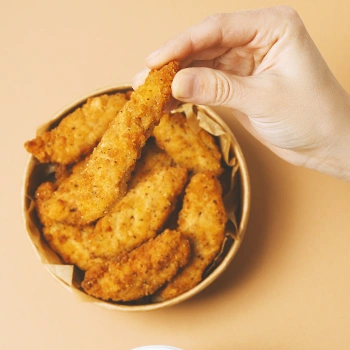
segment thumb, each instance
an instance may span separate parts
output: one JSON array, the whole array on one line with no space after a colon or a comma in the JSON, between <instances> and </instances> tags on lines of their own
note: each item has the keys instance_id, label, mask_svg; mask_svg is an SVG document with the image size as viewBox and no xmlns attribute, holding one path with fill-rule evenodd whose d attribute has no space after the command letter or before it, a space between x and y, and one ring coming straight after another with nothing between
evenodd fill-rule
<instances>
[{"instance_id":1,"label":"thumb","mask_svg":"<svg viewBox=\"0 0 350 350\"><path fill-rule=\"evenodd\" d=\"M256 86L258 80L251 76L247 77L242 77L229 74L222 71L209 68L199 67L194 68L186 68L177 73L172 84L172 93L174 98L184 102L207 105L228 107L239 110L246 113L249 105L251 105L255 91L259 91Z\"/></svg>"}]
</instances>

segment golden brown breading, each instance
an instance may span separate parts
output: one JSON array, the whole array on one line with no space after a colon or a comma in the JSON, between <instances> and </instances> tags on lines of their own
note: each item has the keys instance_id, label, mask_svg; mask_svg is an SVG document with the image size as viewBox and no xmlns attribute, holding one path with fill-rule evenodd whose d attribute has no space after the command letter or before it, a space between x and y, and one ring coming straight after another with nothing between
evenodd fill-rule
<instances>
[{"instance_id":1,"label":"golden brown breading","mask_svg":"<svg viewBox=\"0 0 350 350\"><path fill-rule=\"evenodd\" d=\"M39 219L43 225L48 225L52 222L51 221L48 217L47 219L46 210L46 204L52 197L56 188L54 184L50 182L45 182L41 184L40 184L36 190L35 195L35 204Z\"/></svg>"},{"instance_id":2,"label":"golden brown breading","mask_svg":"<svg viewBox=\"0 0 350 350\"><path fill-rule=\"evenodd\" d=\"M91 258L88 247L89 243L89 237L94 229L94 225L80 226L72 226L58 223L54 223L49 226L43 228L43 233L45 238L53 250L60 255L64 262L78 266L81 270L86 270L98 263L100 263L104 260L97 258Z\"/></svg>"},{"instance_id":3,"label":"golden brown breading","mask_svg":"<svg viewBox=\"0 0 350 350\"><path fill-rule=\"evenodd\" d=\"M227 218L221 195L222 191L220 183L212 173L198 173L192 177L188 186L187 186L182 209L179 214L178 225L177 229L189 239L192 251L192 257L190 261L178 275L171 281L167 285L159 294L162 299L170 299L183 293L194 287L201 281L203 272L219 251L224 239L225 226Z\"/></svg>"},{"instance_id":4,"label":"golden brown breading","mask_svg":"<svg viewBox=\"0 0 350 350\"><path fill-rule=\"evenodd\" d=\"M132 173L130 181L128 183L128 188L129 190L133 188L152 170L159 167L166 166L174 166L174 162L172 158L165 152L156 146L154 138L150 138L142 150L142 154L140 158L137 162L134 170Z\"/></svg>"},{"instance_id":5,"label":"golden brown breading","mask_svg":"<svg viewBox=\"0 0 350 350\"><path fill-rule=\"evenodd\" d=\"M57 187L55 183L46 182L40 185L37 189L35 195L36 208L41 222L44 226L49 226L59 222L67 224L82 226L89 224L89 223L82 219L76 208L76 204L73 196L69 196L69 191L71 186L70 181L71 177L77 175L74 173L64 180L62 182L58 187L61 192L66 195L66 200L60 199L57 195ZM68 218L65 222L62 218ZM68 187L67 190L64 188Z\"/></svg>"},{"instance_id":6,"label":"golden brown breading","mask_svg":"<svg viewBox=\"0 0 350 350\"><path fill-rule=\"evenodd\" d=\"M155 125L159 123L165 105L171 98L171 85L173 78L180 67L177 62L172 62L157 70L152 70L143 84L131 95L130 99L109 125L101 140L94 150L87 165L81 173L74 174L61 184L47 204L47 214L52 220L69 224L89 223L94 221L106 214L115 202L125 195L128 181L131 173L146 141L153 131Z\"/></svg>"},{"instance_id":7,"label":"golden brown breading","mask_svg":"<svg viewBox=\"0 0 350 350\"><path fill-rule=\"evenodd\" d=\"M72 165L59 164L59 163L54 164L55 174L55 183L56 188L73 173L81 172L87 164L89 159L89 155L88 155L80 161L76 163L72 166Z\"/></svg>"},{"instance_id":8,"label":"golden brown breading","mask_svg":"<svg viewBox=\"0 0 350 350\"><path fill-rule=\"evenodd\" d=\"M107 300L111 299L117 301L121 300L126 301L136 300L145 296L152 294L175 275L179 268L185 265L189 259L190 251L189 241L176 231L172 231L167 229L161 234L145 243L131 252L121 254L118 258L105 263L94 266L86 272L82 286L87 293L95 297Z\"/></svg>"},{"instance_id":9,"label":"golden brown breading","mask_svg":"<svg viewBox=\"0 0 350 350\"><path fill-rule=\"evenodd\" d=\"M123 251L130 251L156 235L174 208L176 198L181 192L187 180L187 170L182 168L160 167L152 170L134 189L129 191L112 209L110 213L98 221L97 226L91 225L76 226L53 222L47 217L46 203L53 195L56 185L49 182L41 184L36 191L36 206L39 217L44 226L43 231L45 237L53 250L60 255L65 262L77 265L80 269L85 270L98 262L115 257ZM75 171L80 169L78 164Z\"/></svg>"},{"instance_id":10,"label":"golden brown breading","mask_svg":"<svg viewBox=\"0 0 350 350\"><path fill-rule=\"evenodd\" d=\"M50 182L45 182L38 187L35 194L35 202L38 215L40 220L43 225L43 234L53 251L60 255L64 262L77 265L81 269L85 270L91 267L93 263L101 262L101 259L92 259L88 247L89 242L88 238L94 230L94 225L82 226L71 226L53 222L46 217L46 203L53 195L56 185Z\"/></svg>"},{"instance_id":11,"label":"golden brown breading","mask_svg":"<svg viewBox=\"0 0 350 350\"><path fill-rule=\"evenodd\" d=\"M155 137L158 146L166 151L174 160L178 165L187 168L195 173L199 172L210 171L219 176L223 171L221 164L221 154L212 135L203 129L196 133L191 130L188 124L185 116L181 113L176 113L174 114L165 114L161 119L159 125L155 128L153 133Z\"/></svg>"},{"instance_id":12,"label":"golden brown breading","mask_svg":"<svg viewBox=\"0 0 350 350\"><path fill-rule=\"evenodd\" d=\"M71 172L71 167L67 165L58 163L55 163L54 165L55 177L55 182L54 182L57 188L64 180L65 180L71 175L72 171Z\"/></svg>"},{"instance_id":13,"label":"golden brown breading","mask_svg":"<svg viewBox=\"0 0 350 350\"><path fill-rule=\"evenodd\" d=\"M94 232L89 238L90 243L89 248L92 257L101 257L105 259L112 258L124 251L130 251L156 235L161 229L166 220L174 208L177 197L182 191L187 181L187 170L183 168L161 167L152 170L147 176L142 179L134 189L129 190L125 196L111 209L110 213L99 220L96 225Z\"/></svg>"},{"instance_id":14,"label":"golden brown breading","mask_svg":"<svg viewBox=\"0 0 350 350\"><path fill-rule=\"evenodd\" d=\"M76 162L83 156L89 154L96 145L112 120L117 114L127 101L126 93L117 93L113 95L105 95L89 98L85 104L64 118L57 127L38 136L34 139L25 143L25 148L37 158L41 162L51 162L63 164L70 164Z\"/></svg>"},{"instance_id":15,"label":"golden brown breading","mask_svg":"<svg viewBox=\"0 0 350 350\"><path fill-rule=\"evenodd\" d=\"M91 266L90 258L90 254L85 245L87 241L87 235L93 230L93 226L84 228L70 226L51 222L51 220L46 218L46 203L52 196L55 190L55 185L50 182L45 182L38 186L35 195L35 202L38 215L40 220L43 225L43 233L46 240L54 251L59 254L65 263L75 264L81 268L86 269Z\"/></svg>"}]
</instances>

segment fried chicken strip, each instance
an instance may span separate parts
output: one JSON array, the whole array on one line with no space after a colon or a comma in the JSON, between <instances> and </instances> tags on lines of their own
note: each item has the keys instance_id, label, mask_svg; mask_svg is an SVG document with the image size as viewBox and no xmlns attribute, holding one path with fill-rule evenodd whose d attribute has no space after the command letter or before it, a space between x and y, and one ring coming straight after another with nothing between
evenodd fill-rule
<instances>
[{"instance_id":1,"label":"fried chicken strip","mask_svg":"<svg viewBox=\"0 0 350 350\"><path fill-rule=\"evenodd\" d=\"M78 175L85 167L87 165L85 160L82 160L75 165L70 171L64 166L59 166L57 170L57 179L55 183L47 182L41 184L37 189L35 195L35 201L36 207L41 223L45 226L55 225L57 223L76 226L84 226L90 224L82 219L76 209L76 205L74 201L74 197L68 197L68 200L64 201L57 197L57 188L63 192L66 186L70 187L71 178ZM61 218L69 218L65 221L59 219Z\"/></svg>"},{"instance_id":2,"label":"fried chicken strip","mask_svg":"<svg viewBox=\"0 0 350 350\"><path fill-rule=\"evenodd\" d=\"M48 219L46 214L47 210L47 203L52 197L55 191L56 187L53 183L49 182L45 182L41 184L40 184L36 190L35 195L35 205L40 222L45 226L51 224L51 220L49 218Z\"/></svg>"},{"instance_id":3,"label":"fried chicken strip","mask_svg":"<svg viewBox=\"0 0 350 350\"><path fill-rule=\"evenodd\" d=\"M127 97L125 93L117 93L113 95L104 94L100 96L89 98L85 104L64 118L62 120L57 127L38 136L34 139L25 143L25 147L28 152L32 154L42 163L49 162L64 164L70 164L78 161L83 156L89 154L101 138L111 121L123 107L127 101Z\"/></svg>"},{"instance_id":4,"label":"fried chicken strip","mask_svg":"<svg viewBox=\"0 0 350 350\"><path fill-rule=\"evenodd\" d=\"M178 232L167 229L155 238L150 240L129 253L125 252L120 255L115 259L108 262L96 265L87 271L82 286L86 293L103 300L126 301L136 300L145 296L152 294L173 277L180 267L184 266L188 261L190 254L190 246L188 241L183 235Z\"/></svg>"},{"instance_id":5,"label":"fried chicken strip","mask_svg":"<svg viewBox=\"0 0 350 350\"><path fill-rule=\"evenodd\" d=\"M39 218L43 225L43 235L53 251L60 255L60 256L65 263L77 265L81 270L86 270L94 265L92 264L100 263L104 260L90 256L90 252L88 248L90 243L89 238L94 230L94 225L76 226L53 222L46 218L46 203L52 196L55 190L55 184L49 182L45 182L38 187L35 194L36 200L35 202L37 211Z\"/></svg>"},{"instance_id":6,"label":"fried chicken strip","mask_svg":"<svg viewBox=\"0 0 350 350\"><path fill-rule=\"evenodd\" d=\"M152 70L143 84L131 95L130 99L109 125L101 140L94 150L87 165L82 172L69 177L68 181L64 181L47 204L47 215L51 220L68 224L76 224L80 222L87 224L98 219L108 212L115 202L125 195L127 188L127 183L138 159L142 148L163 114L163 108L170 99L171 95L171 85L173 78L180 67L178 62L171 62L158 70Z\"/></svg>"},{"instance_id":7,"label":"fried chicken strip","mask_svg":"<svg viewBox=\"0 0 350 350\"><path fill-rule=\"evenodd\" d=\"M98 257L106 259L114 257L124 251L130 251L156 235L162 228L166 220L175 207L177 196L182 192L187 180L187 170L183 168L162 167L154 169L138 183L136 187L128 191L126 195L113 207L109 213L97 222L94 232L89 238L89 249L92 257Z\"/></svg>"},{"instance_id":8,"label":"fried chicken strip","mask_svg":"<svg viewBox=\"0 0 350 350\"><path fill-rule=\"evenodd\" d=\"M101 263L105 260L98 258L92 258L88 249L89 243L89 237L92 233L94 229L94 225L78 226L74 226L58 223L54 223L51 225L43 228L43 233L46 240L49 244L53 251L59 254L63 261L66 263L78 266L82 270L86 270L99 263Z\"/></svg>"},{"instance_id":9,"label":"fried chicken strip","mask_svg":"<svg viewBox=\"0 0 350 350\"><path fill-rule=\"evenodd\" d=\"M36 191L36 207L40 220L43 224L43 234L53 250L60 255L66 263L75 264L82 270L86 270L94 264L115 257L123 251L130 251L156 235L159 231L174 208L177 197L181 192L187 181L187 170L182 168L160 167L154 169L138 183L136 187L130 191L112 208L111 212L98 221L96 227L92 225L69 225L51 221L47 216L47 203L54 194L55 184L48 182L41 184ZM72 171L79 171L84 162L80 161Z\"/></svg>"},{"instance_id":10,"label":"fried chicken strip","mask_svg":"<svg viewBox=\"0 0 350 350\"><path fill-rule=\"evenodd\" d=\"M220 183L213 174L208 173L198 173L192 177L188 186L187 186L182 209L179 214L178 225L177 230L181 232L190 241L192 252L192 257L188 264L168 283L164 289L160 291L159 296L165 300L173 298L189 290L195 286L201 281L203 272L208 265L215 257L219 251L224 239L225 226L227 219L226 213L222 199L222 192Z\"/></svg>"},{"instance_id":11,"label":"fried chicken strip","mask_svg":"<svg viewBox=\"0 0 350 350\"><path fill-rule=\"evenodd\" d=\"M128 183L128 189L132 189L146 176L150 173L153 169L165 166L174 166L174 162L172 158L165 152L156 146L154 138L150 138L147 142L142 151L142 154L140 158L137 162L134 171L132 172L130 181Z\"/></svg>"},{"instance_id":12,"label":"fried chicken strip","mask_svg":"<svg viewBox=\"0 0 350 350\"><path fill-rule=\"evenodd\" d=\"M199 172L210 171L219 176L223 171L221 164L221 153L216 144L213 136L203 129L196 133L191 130L188 124L185 116L181 113L166 114L162 117L158 126L156 126L153 133L157 144L160 148L165 150L174 160L178 165L187 168L195 173Z\"/></svg>"},{"instance_id":13,"label":"fried chicken strip","mask_svg":"<svg viewBox=\"0 0 350 350\"><path fill-rule=\"evenodd\" d=\"M84 158L78 162L73 165L69 165L56 163L54 164L55 174L55 186L57 187L72 174L75 173L81 172L87 164L89 160L89 155Z\"/></svg>"}]
</instances>

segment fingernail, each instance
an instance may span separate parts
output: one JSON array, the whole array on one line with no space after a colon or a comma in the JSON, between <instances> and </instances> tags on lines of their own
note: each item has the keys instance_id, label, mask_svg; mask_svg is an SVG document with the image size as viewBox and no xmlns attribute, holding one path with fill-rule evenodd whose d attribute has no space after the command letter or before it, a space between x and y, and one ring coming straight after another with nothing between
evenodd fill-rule
<instances>
[{"instance_id":1,"label":"fingernail","mask_svg":"<svg viewBox=\"0 0 350 350\"><path fill-rule=\"evenodd\" d=\"M146 78L147 77L150 70L149 68L144 68L144 69L134 76L133 80L132 81L132 86L135 90L139 85L143 84Z\"/></svg>"},{"instance_id":2,"label":"fingernail","mask_svg":"<svg viewBox=\"0 0 350 350\"><path fill-rule=\"evenodd\" d=\"M168 102L164 108L164 113L168 113L170 112L178 106L179 102L179 101L173 98L171 98L170 102Z\"/></svg>"},{"instance_id":3,"label":"fingernail","mask_svg":"<svg viewBox=\"0 0 350 350\"><path fill-rule=\"evenodd\" d=\"M197 95L199 91L199 89L200 83L198 78L195 74L189 73L181 72L176 75L176 76L174 80L172 88L173 92L173 96L178 99L188 99Z\"/></svg>"},{"instance_id":4,"label":"fingernail","mask_svg":"<svg viewBox=\"0 0 350 350\"><path fill-rule=\"evenodd\" d=\"M153 52L145 59L147 60L151 60L155 58L155 57L159 55L160 51L161 50L157 50Z\"/></svg>"}]
</instances>

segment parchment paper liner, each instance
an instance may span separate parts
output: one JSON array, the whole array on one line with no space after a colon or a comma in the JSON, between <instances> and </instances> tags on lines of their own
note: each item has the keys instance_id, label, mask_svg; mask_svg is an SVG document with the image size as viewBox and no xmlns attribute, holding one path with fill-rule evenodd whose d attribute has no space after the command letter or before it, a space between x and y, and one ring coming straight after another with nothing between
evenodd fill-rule
<instances>
[{"instance_id":1,"label":"parchment paper liner","mask_svg":"<svg viewBox=\"0 0 350 350\"><path fill-rule=\"evenodd\" d=\"M229 128L213 110L205 106L182 104L175 111L186 113L190 128L196 132L202 128L206 130L217 138L226 164L230 167L230 187L224 196L224 200L229 219L225 236L225 243L219 256L207 269L204 275L204 279L197 286L185 293L170 300L147 304L133 305L102 301L88 295L80 289L81 276L74 266L63 264L59 256L53 252L42 236L40 229L40 224L36 214L33 199L36 188L52 170L52 166L38 163L34 157L30 157L26 168L22 195L23 203L23 215L27 233L35 253L52 276L82 301L90 302L110 309L128 311L146 311L153 310L176 304L187 299L196 294L210 284L224 271L235 255L244 237L248 220L250 208L250 186L247 168L240 146ZM121 85L99 90L92 94L87 95L72 103L57 113L54 118L37 129L37 135L57 125L61 119L86 102L87 98L103 94L109 94L131 90L131 84L123 84Z\"/></svg>"}]
</instances>

